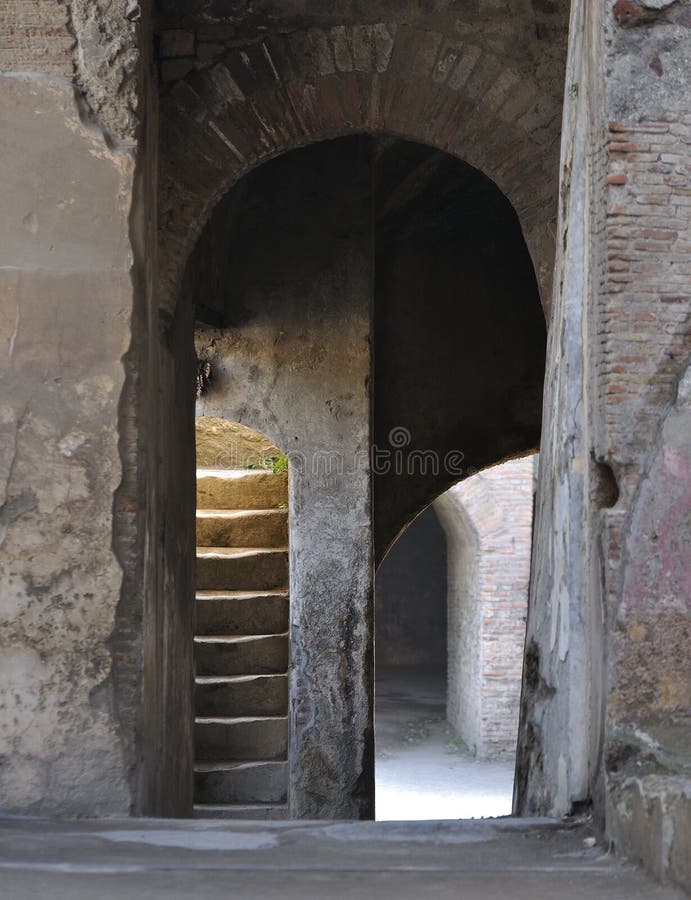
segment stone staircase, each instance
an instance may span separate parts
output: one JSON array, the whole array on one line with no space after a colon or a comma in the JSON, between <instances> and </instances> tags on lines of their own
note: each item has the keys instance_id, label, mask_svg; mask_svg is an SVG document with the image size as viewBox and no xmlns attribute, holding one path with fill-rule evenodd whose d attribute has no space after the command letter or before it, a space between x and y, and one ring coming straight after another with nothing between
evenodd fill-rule
<instances>
[{"instance_id":1,"label":"stone staircase","mask_svg":"<svg viewBox=\"0 0 691 900\"><path fill-rule=\"evenodd\" d=\"M197 581L195 637L195 817L244 818L287 818L288 676L288 565L287 474L255 469L197 469Z\"/></svg>"}]
</instances>

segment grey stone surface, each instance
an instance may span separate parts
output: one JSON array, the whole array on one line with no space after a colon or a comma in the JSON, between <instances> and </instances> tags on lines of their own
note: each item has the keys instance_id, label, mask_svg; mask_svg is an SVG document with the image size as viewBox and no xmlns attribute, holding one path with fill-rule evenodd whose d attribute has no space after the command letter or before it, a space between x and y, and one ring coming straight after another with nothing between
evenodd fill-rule
<instances>
[{"instance_id":1,"label":"grey stone surface","mask_svg":"<svg viewBox=\"0 0 691 900\"><path fill-rule=\"evenodd\" d=\"M539 461L521 718L519 733L515 809L520 814L566 815L579 802L594 796L598 774L602 703L602 625L600 599L590 582L594 566L586 517L589 482L588 390L590 371L587 334L594 310L586 304L599 273L590 255L589 236L597 230L598 207L592 194L603 186L593 182L591 158L594 143L600 138L596 115L601 114L602 56L598 51L603 34L599 6L575 2L572 8L571 37L567 67L567 84L577 85L565 106L562 137L561 179L567 193L560 215L554 303L548 343L543 426Z\"/></svg>"},{"instance_id":2,"label":"grey stone surface","mask_svg":"<svg viewBox=\"0 0 691 900\"><path fill-rule=\"evenodd\" d=\"M681 891L657 886L633 868L613 859L600 844L587 848L583 841L592 834L589 829L540 820L533 824L513 819L455 822L383 823L178 822L147 819L136 821L96 821L91 823L3 822L0 828L0 865L4 889L13 900L33 900L38 896L61 900L158 898L197 897L203 900L219 900L230 895L245 900L316 897L337 900L345 897L366 900L412 900L432 896L445 900L469 897L475 900L536 900L591 900L683 900Z\"/></svg>"},{"instance_id":3,"label":"grey stone surface","mask_svg":"<svg viewBox=\"0 0 691 900\"><path fill-rule=\"evenodd\" d=\"M131 155L110 150L101 132L82 122L73 87L61 80L38 76L2 75L0 79L0 139L3 164L0 197L0 332L3 402L0 414L0 748L0 806L3 810L126 813L134 797L129 775L132 709L119 708L114 692L115 669L112 644L123 574L114 551L113 496L122 476L118 442L119 408L125 379L121 358L129 344L133 292L130 274L132 259L128 222L135 170ZM136 642L122 645L121 662L139 679Z\"/></svg>"}]
</instances>

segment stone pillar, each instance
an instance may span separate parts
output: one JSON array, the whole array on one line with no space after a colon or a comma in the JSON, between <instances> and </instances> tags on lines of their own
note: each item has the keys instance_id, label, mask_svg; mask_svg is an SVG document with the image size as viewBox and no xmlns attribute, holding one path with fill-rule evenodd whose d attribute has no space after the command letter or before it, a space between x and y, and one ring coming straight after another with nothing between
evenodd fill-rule
<instances>
[{"instance_id":1,"label":"stone pillar","mask_svg":"<svg viewBox=\"0 0 691 900\"><path fill-rule=\"evenodd\" d=\"M243 320L226 328L197 331L197 355L212 361L212 387L199 404L200 414L224 416L260 431L289 456L291 701L289 814L297 818L367 818L373 816L374 774L372 721L373 638L370 470L370 339L372 268L368 158L358 137L332 144L326 157L321 146L282 157L246 177L218 211L190 264L189 277L206 303L212 295L203 285L223 283L230 321ZM215 246L235 248L229 258L210 251ZM218 279L213 270L228 259L228 267ZM253 200L248 212L242 198Z\"/></svg>"}]
</instances>

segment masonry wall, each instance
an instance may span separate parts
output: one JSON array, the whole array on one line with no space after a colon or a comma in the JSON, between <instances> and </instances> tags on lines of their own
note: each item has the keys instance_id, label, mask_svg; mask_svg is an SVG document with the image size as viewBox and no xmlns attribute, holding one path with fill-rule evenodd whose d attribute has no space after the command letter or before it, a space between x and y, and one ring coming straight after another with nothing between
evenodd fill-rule
<instances>
[{"instance_id":1,"label":"masonry wall","mask_svg":"<svg viewBox=\"0 0 691 900\"><path fill-rule=\"evenodd\" d=\"M197 405L199 414L225 417L257 429L289 455L291 689L290 694L290 816L368 818L373 812L372 654L372 551L369 459L371 254L367 156L358 137L331 145L324 156L316 147L258 170L229 195L191 260L184 300L189 309L211 295L219 266L229 277L223 281L228 302L229 328L200 327L196 336L197 354L212 364L212 383ZM236 250L227 269L228 257L215 249L232 245Z\"/></svg>"},{"instance_id":2,"label":"masonry wall","mask_svg":"<svg viewBox=\"0 0 691 900\"><path fill-rule=\"evenodd\" d=\"M681 548L689 544L688 445L689 181L689 3L618 2L601 6L574 3L572 21L562 155L562 198L556 274L540 474L530 608L517 797L519 811L563 812L591 798L597 818L619 850L644 863L655 874L688 886L689 806L689 651L689 556Z\"/></svg>"},{"instance_id":3,"label":"masonry wall","mask_svg":"<svg viewBox=\"0 0 691 900\"><path fill-rule=\"evenodd\" d=\"M531 551L535 457L531 457L507 462L483 471L454 487L436 502L449 543L448 658L447 717L461 738L484 759L515 753L517 731Z\"/></svg>"}]
</instances>

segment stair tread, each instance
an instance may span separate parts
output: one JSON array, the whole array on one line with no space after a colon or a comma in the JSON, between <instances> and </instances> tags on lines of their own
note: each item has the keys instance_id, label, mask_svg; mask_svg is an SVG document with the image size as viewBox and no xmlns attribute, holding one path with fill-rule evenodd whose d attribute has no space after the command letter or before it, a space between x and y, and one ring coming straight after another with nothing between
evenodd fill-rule
<instances>
[{"instance_id":1,"label":"stair tread","mask_svg":"<svg viewBox=\"0 0 691 900\"><path fill-rule=\"evenodd\" d=\"M197 558L232 558L263 554L288 553L288 546L270 547L219 547L199 546L195 549Z\"/></svg>"},{"instance_id":2,"label":"stair tread","mask_svg":"<svg viewBox=\"0 0 691 900\"><path fill-rule=\"evenodd\" d=\"M287 516L287 508L272 508L242 509L208 508L198 508L196 512L197 517L208 518L220 518L229 519L240 518L247 515L260 516Z\"/></svg>"},{"instance_id":3,"label":"stair tread","mask_svg":"<svg viewBox=\"0 0 691 900\"><path fill-rule=\"evenodd\" d=\"M260 715L256 716L231 716L195 717L195 724L243 724L257 722L272 722L276 721L287 722L288 718L287 715L276 715L264 716Z\"/></svg>"},{"instance_id":4,"label":"stair tread","mask_svg":"<svg viewBox=\"0 0 691 900\"><path fill-rule=\"evenodd\" d=\"M239 643L279 637L288 638L288 632L277 633L244 635L229 636L223 635L194 635L194 641L200 643ZM253 673L247 673L248 675Z\"/></svg>"},{"instance_id":5,"label":"stair tread","mask_svg":"<svg viewBox=\"0 0 691 900\"><path fill-rule=\"evenodd\" d=\"M255 674L220 676L199 676L195 677L195 683L203 685L226 684L236 684L254 681L261 679L287 679L287 672L285 673Z\"/></svg>"},{"instance_id":6,"label":"stair tread","mask_svg":"<svg viewBox=\"0 0 691 900\"><path fill-rule=\"evenodd\" d=\"M245 590L213 590L209 589L196 591L196 599L254 599L262 597L282 597L287 598L289 593L287 589L274 589L247 591Z\"/></svg>"},{"instance_id":7,"label":"stair tread","mask_svg":"<svg viewBox=\"0 0 691 900\"><path fill-rule=\"evenodd\" d=\"M256 760L226 760L195 762L194 767L194 771L200 773L209 773L219 771L233 771L241 769L256 768L271 766L280 766L287 767L287 759L269 760L258 759Z\"/></svg>"},{"instance_id":8,"label":"stair tread","mask_svg":"<svg viewBox=\"0 0 691 900\"><path fill-rule=\"evenodd\" d=\"M210 477L221 478L229 480L249 478L266 477L280 478L270 469L232 469L205 467L196 469L196 475L197 479Z\"/></svg>"}]
</instances>

